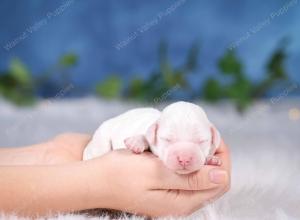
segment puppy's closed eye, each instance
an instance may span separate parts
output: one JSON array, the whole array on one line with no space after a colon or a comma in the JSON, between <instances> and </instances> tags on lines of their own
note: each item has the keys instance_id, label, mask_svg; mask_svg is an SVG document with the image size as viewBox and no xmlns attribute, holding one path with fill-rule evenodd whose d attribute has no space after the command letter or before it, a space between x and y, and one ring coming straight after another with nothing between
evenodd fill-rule
<instances>
[{"instance_id":1,"label":"puppy's closed eye","mask_svg":"<svg viewBox=\"0 0 300 220\"><path fill-rule=\"evenodd\" d=\"M205 140L202 139L200 140L196 140L197 145L198 144L202 144L205 143L209 141L208 139L203 139Z\"/></svg>"},{"instance_id":2,"label":"puppy's closed eye","mask_svg":"<svg viewBox=\"0 0 300 220\"><path fill-rule=\"evenodd\" d=\"M166 142L172 142L172 139L169 137L160 137L160 139Z\"/></svg>"}]
</instances>

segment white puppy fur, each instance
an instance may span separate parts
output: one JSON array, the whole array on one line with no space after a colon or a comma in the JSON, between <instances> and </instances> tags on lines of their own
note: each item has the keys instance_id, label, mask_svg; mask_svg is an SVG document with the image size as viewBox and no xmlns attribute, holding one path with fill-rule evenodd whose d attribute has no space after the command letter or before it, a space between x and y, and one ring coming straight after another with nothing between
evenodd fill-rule
<instances>
[{"instance_id":1,"label":"white puppy fur","mask_svg":"<svg viewBox=\"0 0 300 220\"><path fill-rule=\"evenodd\" d=\"M128 111L114 118L108 120L101 124L94 134L92 139L84 151L83 159L86 160L105 154L111 150L127 148L136 153L140 153L150 148L151 152L158 156L164 163L169 168L179 173L183 174L193 172L199 169L205 163L208 156L212 156L220 143L220 135L217 129L213 126L200 106L190 103L181 101L172 104L168 106L161 112L153 108L139 108Z\"/></svg>"}]
</instances>

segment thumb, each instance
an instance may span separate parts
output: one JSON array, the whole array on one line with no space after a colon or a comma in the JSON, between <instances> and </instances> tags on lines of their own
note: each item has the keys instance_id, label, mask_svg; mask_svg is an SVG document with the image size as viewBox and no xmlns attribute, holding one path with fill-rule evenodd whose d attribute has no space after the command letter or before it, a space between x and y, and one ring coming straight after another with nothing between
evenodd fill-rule
<instances>
[{"instance_id":1,"label":"thumb","mask_svg":"<svg viewBox=\"0 0 300 220\"><path fill-rule=\"evenodd\" d=\"M215 188L225 184L228 180L228 172L224 169L206 165L204 166L198 171L194 173L182 175L177 174L169 170L164 170L165 174L161 175L161 180L159 184L159 189L166 189L189 190L205 190Z\"/></svg>"}]
</instances>

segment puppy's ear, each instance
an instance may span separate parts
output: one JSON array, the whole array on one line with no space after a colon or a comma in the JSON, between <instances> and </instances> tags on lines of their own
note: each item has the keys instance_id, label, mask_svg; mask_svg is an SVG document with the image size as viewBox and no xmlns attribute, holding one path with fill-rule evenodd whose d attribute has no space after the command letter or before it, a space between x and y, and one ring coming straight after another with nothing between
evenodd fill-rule
<instances>
[{"instance_id":1,"label":"puppy's ear","mask_svg":"<svg viewBox=\"0 0 300 220\"><path fill-rule=\"evenodd\" d=\"M146 133L146 140L148 141L149 145L149 146L153 146L156 145L157 139L157 135L158 123L156 122L152 124L148 129Z\"/></svg>"},{"instance_id":2,"label":"puppy's ear","mask_svg":"<svg viewBox=\"0 0 300 220\"><path fill-rule=\"evenodd\" d=\"M221 140L221 136L219 132L214 125L211 124L211 128L209 129L211 129L212 139L212 148L217 149L219 147Z\"/></svg>"}]
</instances>

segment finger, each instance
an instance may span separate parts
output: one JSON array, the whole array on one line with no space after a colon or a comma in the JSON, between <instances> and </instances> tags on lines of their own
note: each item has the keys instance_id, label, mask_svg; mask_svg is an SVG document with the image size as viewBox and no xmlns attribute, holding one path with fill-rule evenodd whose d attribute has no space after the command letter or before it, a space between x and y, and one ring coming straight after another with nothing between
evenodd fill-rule
<instances>
[{"instance_id":1,"label":"finger","mask_svg":"<svg viewBox=\"0 0 300 220\"><path fill-rule=\"evenodd\" d=\"M163 209L157 209L153 212L151 212L152 217L164 216L168 215L177 216L188 215L203 207L208 204L212 202L225 193L225 189L224 191L221 186L217 188L200 191L190 191L168 190L154 190L150 191L151 198L151 202L155 204L160 204L164 201L163 205ZM146 200L142 202L146 202Z\"/></svg>"},{"instance_id":2,"label":"finger","mask_svg":"<svg viewBox=\"0 0 300 220\"><path fill-rule=\"evenodd\" d=\"M84 149L90 140L91 138L91 136L86 134L76 133L63 133L53 138L52 142L56 145L60 146L61 147L77 148Z\"/></svg>"},{"instance_id":3,"label":"finger","mask_svg":"<svg viewBox=\"0 0 300 220\"><path fill-rule=\"evenodd\" d=\"M227 181L226 186L225 186L227 190L229 190L231 183L231 164L230 151L229 149L223 140L222 139L220 146L217 150L216 154L214 155L220 158L222 162L221 168L222 168L226 170L228 174L228 178Z\"/></svg>"},{"instance_id":4,"label":"finger","mask_svg":"<svg viewBox=\"0 0 300 220\"><path fill-rule=\"evenodd\" d=\"M217 157L223 162L219 169L214 166L207 165L203 166L200 170L194 173L186 175L179 175L167 169L158 169L161 171L158 175L159 181L156 185L157 189L169 189L192 190L203 190L216 188L221 185L229 188L230 182L230 172L231 168L229 150L223 140L222 140L220 145L215 155Z\"/></svg>"},{"instance_id":5,"label":"finger","mask_svg":"<svg viewBox=\"0 0 300 220\"><path fill-rule=\"evenodd\" d=\"M155 179L160 180L156 184L154 189L167 189L190 190L203 190L216 188L228 182L228 173L225 169L217 168L214 166L207 165L202 167L199 171L189 174L183 175L179 175L167 169L163 169L164 172L160 172L159 175Z\"/></svg>"},{"instance_id":6,"label":"finger","mask_svg":"<svg viewBox=\"0 0 300 220\"><path fill-rule=\"evenodd\" d=\"M220 144L218 148L217 149L215 154L226 153L230 152L229 151L229 150L223 139L222 139Z\"/></svg>"},{"instance_id":7,"label":"finger","mask_svg":"<svg viewBox=\"0 0 300 220\"><path fill-rule=\"evenodd\" d=\"M222 164L222 162L220 158L216 156L208 156L206 159L206 165L208 165L221 166Z\"/></svg>"},{"instance_id":8,"label":"finger","mask_svg":"<svg viewBox=\"0 0 300 220\"><path fill-rule=\"evenodd\" d=\"M66 153L70 156L76 160L82 160L83 151L90 140L91 136L86 134L74 133L65 133L57 136L51 140L49 144L52 149L56 149L57 151Z\"/></svg>"},{"instance_id":9,"label":"finger","mask_svg":"<svg viewBox=\"0 0 300 220\"><path fill-rule=\"evenodd\" d=\"M222 163L221 167L225 169L230 173L231 167L230 153L229 149L223 140L222 140L220 145L217 150L214 156L219 157L222 162Z\"/></svg>"},{"instance_id":10,"label":"finger","mask_svg":"<svg viewBox=\"0 0 300 220\"><path fill-rule=\"evenodd\" d=\"M200 191L189 191L181 192L181 199L183 203L185 203L191 207L193 207L192 213L193 212L213 202L220 197L226 192L226 188L224 187L219 187L217 188Z\"/></svg>"}]
</instances>

